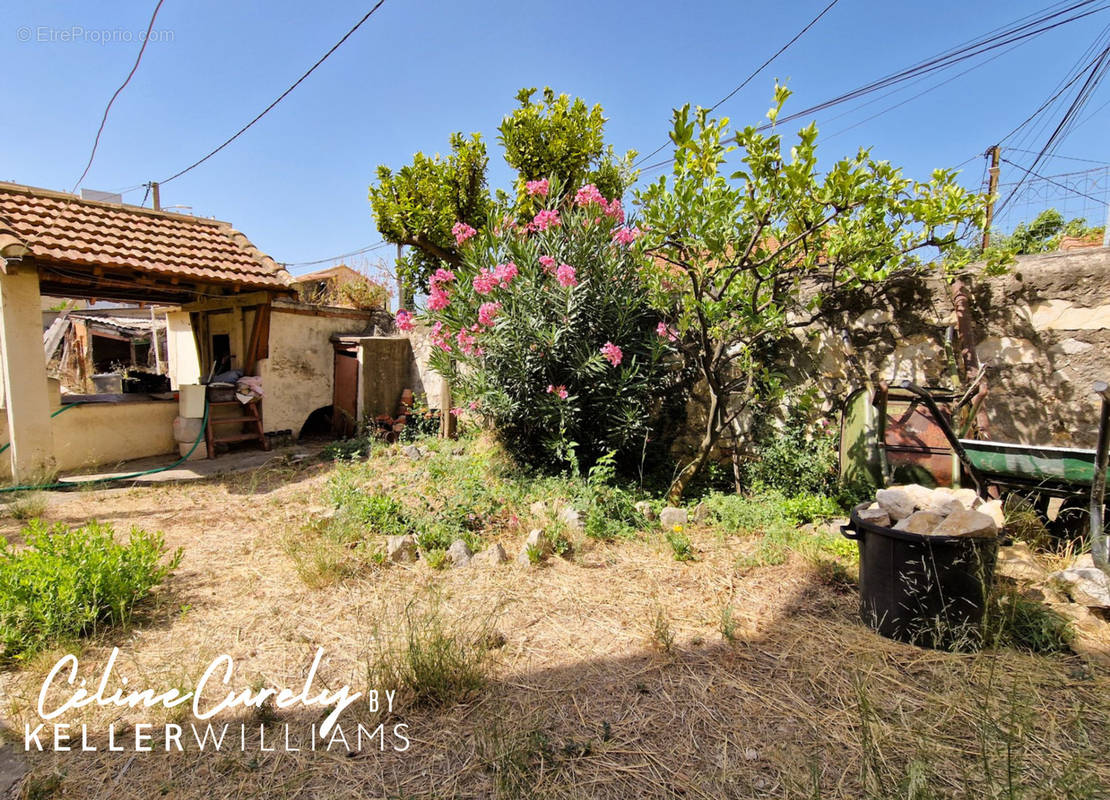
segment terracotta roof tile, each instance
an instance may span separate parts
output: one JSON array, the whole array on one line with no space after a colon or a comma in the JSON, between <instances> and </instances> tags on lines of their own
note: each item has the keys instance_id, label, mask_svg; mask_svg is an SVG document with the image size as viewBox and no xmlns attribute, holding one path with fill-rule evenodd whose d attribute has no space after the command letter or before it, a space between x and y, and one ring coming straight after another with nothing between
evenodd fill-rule
<instances>
[{"instance_id":1,"label":"terracotta roof tile","mask_svg":"<svg viewBox=\"0 0 1110 800\"><path fill-rule=\"evenodd\" d=\"M286 289L291 277L277 262L257 249L243 234L225 222L117 204L85 200L73 195L20 185L0 182L0 233L10 233L29 246L33 258L84 267L125 268L143 272L253 288Z\"/></svg>"}]
</instances>

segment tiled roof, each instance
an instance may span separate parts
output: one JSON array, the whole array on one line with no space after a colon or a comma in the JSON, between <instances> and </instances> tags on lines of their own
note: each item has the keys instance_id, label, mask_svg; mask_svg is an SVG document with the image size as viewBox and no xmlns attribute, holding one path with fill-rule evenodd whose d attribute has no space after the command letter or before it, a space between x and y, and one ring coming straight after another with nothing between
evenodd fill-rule
<instances>
[{"instance_id":1,"label":"tiled roof","mask_svg":"<svg viewBox=\"0 0 1110 800\"><path fill-rule=\"evenodd\" d=\"M37 260L79 269L126 270L208 284L225 284L254 289L286 289L290 276L279 264L253 246L249 240L228 223L185 215L82 199L74 195L20 185L0 182L0 234L11 233L30 247L30 255Z\"/></svg>"}]
</instances>

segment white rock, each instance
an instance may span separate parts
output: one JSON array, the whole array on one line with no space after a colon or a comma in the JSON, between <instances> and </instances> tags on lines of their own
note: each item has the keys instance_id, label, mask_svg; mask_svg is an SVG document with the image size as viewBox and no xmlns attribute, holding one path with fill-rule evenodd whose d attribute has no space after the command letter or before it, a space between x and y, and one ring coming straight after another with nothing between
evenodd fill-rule
<instances>
[{"instance_id":1,"label":"white rock","mask_svg":"<svg viewBox=\"0 0 1110 800\"><path fill-rule=\"evenodd\" d=\"M559 520L569 528L578 531L584 529L584 522L582 521L580 512L571 506L567 506L560 511L558 516Z\"/></svg>"},{"instance_id":2,"label":"white rock","mask_svg":"<svg viewBox=\"0 0 1110 800\"><path fill-rule=\"evenodd\" d=\"M645 500L636 502L634 505L635 510L646 519L650 521L655 520L656 515L651 503Z\"/></svg>"},{"instance_id":3,"label":"white rock","mask_svg":"<svg viewBox=\"0 0 1110 800\"><path fill-rule=\"evenodd\" d=\"M977 494L974 489L966 488L961 488L953 491L954 496L963 504L966 509L971 510L975 510L982 504L982 500Z\"/></svg>"},{"instance_id":4,"label":"white rock","mask_svg":"<svg viewBox=\"0 0 1110 800\"><path fill-rule=\"evenodd\" d=\"M424 454L422 450L415 445L410 444L402 448L402 453L411 460L419 460Z\"/></svg>"},{"instance_id":5,"label":"white rock","mask_svg":"<svg viewBox=\"0 0 1110 800\"><path fill-rule=\"evenodd\" d=\"M470 565L476 567L494 567L509 560L507 555L504 549L500 543L493 543L493 544L473 555L470 560Z\"/></svg>"},{"instance_id":6,"label":"white rock","mask_svg":"<svg viewBox=\"0 0 1110 800\"><path fill-rule=\"evenodd\" d=\"M942 517L946 517L958 511L966 510L966 507L956 497L949 495L943 495L935 497L929 506L925 510L938 515Z\"/></svg>"},{"instance_id":7,"label":"white rock","mask_svg":"<svg viewBox=\"0 0 1110 800\"><path fill-rule=\"evenodd\" d=\"M944 520L944 516L935 512L922 510L916 512L895 524L894 529L921 535L929 534Z\"/></svg>"},{"instance_id":8,"label":"white rock","mask_svg":"<svg viewBox=\"0 0 1110 800\"><path fill-rule=\"evenodd\" d=\"M999 547L995 570L997 574L1016 581L1031 582L1040 582L1047 579L1048 573L1037 561L1029 546L1022 542L1017 542L1011 546Z\"/></svg>"},{"instance_id":9,"label":"white rock","mask_svg":"<svg viewBox=\"0 0 1110 800\"><path fill-rule=\"evenodd\" d=\"M535 501L530 506L530 512L533 516L540 517L544 516L547 511L547 505L542 501Z\"/></svg>"},{"instance_id":10,"label":"white rock","mask_svg":"<svg viewBox=\"0 0 1110 800\"><path fill-rule=\"evenodd\" d=\"M857 516L863 522L884 527L891 527L891 519L886 511L874 504L874 506L858 511Z\"/></svg>"},{"instance_id":11,"label":"white rock","mask_svg":"<svg viewBox=\"0 0 1110 800\"><path fill-rule=\"evenodd\" d=\"M918 484L908 484L901 486L892 488L899 488L907 494L912 499L915 509L920 510L926 509L933 503L933 490Z\"/></svg>"},{"instance_id":12,"label":"white rock","mask_svg":"<svg viewBox=\"0 0 1110 800\"><path fill-rule=\"evenodd\" d=\"M412 535L404 535L400 536L391 536L387 537L386 552L388 560L398 563L410 563L416 561L417 557L417 549L415 540Z\"/></svg>"},{"instance_id":13,"label":"white rock","mask_svg":"<svg viewBox=\"0 0 1110 800\"><path fill-rule=\"evenodd\" d=\"M666 530L670 530L676 525L686 525L688 522L688 513L686 509L675 507L665 507L659 515L661 526Z\"/></svg>"},{"instance_id":14,"label":"white rock","mask_svg":"<svg viewBox=\"0 0 1110 800\"><path fill-rule=\"evenodd\" d=\"M472 552L464 540L460 539L456 539L447 550L446 555L447 561L456 567L461 567L466 566L470 563Z\"/></svg>"},{"instance_id":15,"label":"white rock","mask_svg":"<svg viewBox=\"0 0 1110 800\"><path fill-rule=\"evenodd\" d=\"M526 566L532 564L532 558L529 553L538 553L540 560L544 560L552 554L552 546L550 541L542 529L537 528L531 531L525 541L517 557L517 562Z\"/></svg>"},{"instance_id":16,"label":"white rock","mask_svg":"<svg viewBox=\"0 0 1110 800\"><path fill-rule=\"evenodd\" d=\"M1097 567L1072 567L1050 575L1051 580L1071 597L1074 602L1089 608L1110 608L1110 576Z\"/></svg>"},{"instance_id":17,"label":"white rock","mask_svg":"<svg viewBox=\"0 0 1110 800\"><path fill-rule=\"evenodd\" d=\"M704 502L699 502L693 511L693 519L696 524L704 524L708 516L708 509Z\"/></svg>"},{"instance_id":18,"label":"white rock","mask_svg":"<svg viewBox=\"0 0 1110 800\"><path fill-rule=\"evenodd\" d=\"M971 510L964 509L950 515L934 529L933 534L939 536L964 536L974 538L991 538L997 536L998 528L993 519L987 515Z\"/></svg>"},{"instance_id":19,"label":"white rock","mask_svg":"<svg viewBox=\"0 0 1110 800\"><path fill-rule=\"evenodd\" d=\"M985 514L993 519L1000 530L1005 526L1005 516L1003 512L1003 504L1001 500L994 500L981 504L976 510L980 513Z\"/></svg>"},{"instance_id":20,"label":"white rock","mask_svg":"<svg viewBox=\"0 0 1110 800\"><path fill-rule=\"evenodd\" d=\"M912 496L901 488L880 489L876 494L876 501L881 509L885 511L894 523L908 517L913 513L915 505Z\"/></svg>"}]
</instances>

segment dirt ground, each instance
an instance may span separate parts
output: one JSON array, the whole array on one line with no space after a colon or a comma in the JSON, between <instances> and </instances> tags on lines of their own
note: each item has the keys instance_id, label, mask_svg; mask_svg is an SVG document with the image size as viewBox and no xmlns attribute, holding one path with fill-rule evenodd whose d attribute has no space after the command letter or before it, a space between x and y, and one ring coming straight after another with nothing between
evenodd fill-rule
<instances>
[{"instance_id":1,"label":"dirt ground","mask_svg":"<svg viewBox=\"0 0 1110 800\"><path fill-rule=\"evenodd\" d=\"M234 725L222 750L165 752L159 740L165 724L196 722L185 709L80 709L54 721L87 726L90 751L27 753L30 772L15 795L30 798L420 798L1105 797L1110 781L1110 672L1073 655L1038 656L1009 650L971 654L940 653L884 640L859 623L855 589L828 585L800 558L778 566L742 570L735 562L754 542L694 527L695 561L678 564L656 533L638 541L583 545L571 559L554 558L543 568L514 565L434 571L421 564L374 570L359 578L313 590L300 580L281 542L318 509L329 464L274 468L203 483L51 494L43 517L75 525L93 517L125 531L132 525L164 531L169 545L186 553L179 569L141 608L129 628L91 637L77 651L81 676L94 684L115 646L120 650L113 675L128 677L131 686L192 689L213 658L225 653L234 659L233 687L301 687L318 647L325 650L315 686L366 691L375 651L399 630L408 608L438 608L448 625L489 627L489 683L466 699L446 706L404 705L375 716L361 703L339 717L345 730L385 723L384 750L376 738L352 754L343 746L306 748L307 731L325 715L317 709L224 714L209 722ZM35 708L43 679L64 650L0 671L0 708L7 748L23 749L24 725L41 723ZM154 723L154 752L134 751L134 724ZM121 752L106 752L110 723L132 739ZM18 541L20 522L5 517L0 532ZM404 725L409 748L398 753L395 725ZM520 550L520 540L505 540L511 559Z\"/></svg>"}]
</instances>

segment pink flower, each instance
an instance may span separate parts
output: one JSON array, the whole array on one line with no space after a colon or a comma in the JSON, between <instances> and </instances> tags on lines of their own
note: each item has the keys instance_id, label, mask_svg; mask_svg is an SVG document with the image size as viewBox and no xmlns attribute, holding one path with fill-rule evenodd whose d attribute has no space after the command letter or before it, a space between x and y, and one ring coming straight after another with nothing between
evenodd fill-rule
<instances>
[{"instance_id":1,"label":"pink flower","mask_svg":"<svg viewBox=\"0 0 1110 800\"><path fill-rule=\"evenodd\" d=\"M561 226L561 220L558 212L554 210L547 210L546 209L538 212L528 227L532 231L546 231L549 227Z\"/></svg>"},{"instance_id":2,"label":"pink flower","mask_svg":"<svg viewBox=\"0 0 1110 800\"><path fill-rule=\"evenodd\" d=\"M431 290L428 302L428 307L430 310L437 311L444 309L449 305L449 298L448 294L437 286L433 286Z\"/></svg>"},{"instance_id":3,"label":"pink flower","mask_svg":"<svg viewBox=\"0 0 1110 800\"><path fill-rule=\"evenodd\" d=\"M555 269L556 259L549 255L539 256L538 262L543 266L545 271L552 271Z\"/></svg>"},{"instance_id":4,"label":"pink flower","mask_svg":"<svg viewBox=\"0 0 1110 800\"><path fill-rule=\"evenodd\" d=\"M479 404L477 400L471 400L468 404L469 409L472 411L477 411L479 407Z\"/></svg>"},{"instance_id":5,"label":"pink flower","mask_svg":"<svg viewBox=\"0 0 1110 800\"><path fill-rule=\"evenodd\" d=\"M473 278L473 286L475 291L480 295L487 295L497 288L498 281L491 270L483 269Z\"/></svg>"},{"instance_id":6,"label":"pink flower","mask_svg":"<svg viewBox=\"0 0 1110 800\"><path fill-rule=\"evenodd\" d=\"M485 302L479 307L478 314L478 320L481 325L492 326L496 317L500 311L502 306L500 302Z\"/></svg>"},{"instance_id":7,"label":"pink flower","mask_svg":"<svg viewBox=\"0 0 1110 800\"><path fill-rule=\"evenodd\" d=\"M575 204L579 207L585 207L592 203L596 203L604 208L606 205L606 200L594 184L586 184L577 191L575 198Z\"/></svg>"},{"instance_id":8,"label":"pink flower","mask_svg":"<svg viewBox=\"0 0 1110 800\"><path fill-rule=\"evenodd\" d=\"M435 288L441 286L442 284L449 283L455 280L455 274L451 271L440 267L430 278L429 281L430 287Z\"/></svg>"},{"instance_id":9,"label":"pink flower","mask_svg":"<svg viewBox=\"0 0 1110 800\"><path fill-rule=\"evenodd\" d=\"M606 215L619 225L623 225L625 220L625 216L621 202L619 198L614 198L608 205L605 211Z\"/></svg>"},{"instance_id":10,"label":"pink flower","mask_svg":"<svg viewBox=\"0 0 1110 800\"><path fill-rule=\"evenodd\" d=\"M514 262L510 262L497 266L493 273L497 280L499 285L503 288L507 288L508 284L518 275L518 269Z\"/></svg>"},{"instance_id":11,"label":"pink flower","mask_svg":"<svg viewBox=\"0 0 1110 800\"><path fill-rule=\"evenodd\" d=\"M549 384L547 388L547 393L555 393L559 399L565 400L568 396L568 392L564 385L555 386Z\"/></svg>"},{"instance_id":12,"label":"pink flower","mask_svg":"<svg viewBox=\"0 0 1110 800\"><path fill-rule=\"evenodd\" d=\"M476 337L471 333L464 329L459 331L456 338L460 348L464 354L469 355L473 354L475 350Z\"/></svg>"},{"instance_id":13,"label":"pink flower","mask_svg":"<svg viewBox=\"0 0 1110 800\"><path fill-rule=\"evenodd\" d=\"M556 279L563 287L572 288L578 285L578 281L576 277L576 271L574 267L565 263L561 263L556 272Z\"/></svg>"},{"instance_id":14,"label":"pink flower","mask_svg":"<svg viewBox=\"0 0 1110 800\"><path fill-rule=\"evenodd\" d=\"M526 190L529 196L534 196L538 195L543 196L547 196L549 191L549 182L547 178L539 180L531 181L526 182Z\"/></svg>"},{"instance_id":15,"label":"pink flower","mask_svg":"<svg viewBox=\"0 0 1110 800\"><path fill-rule=\"evenodd\" d=\"M677 336L673 328L671 328L663 322L659 322L656 329L656 332L659 337L664 338L671 342L677 341Z\"/></svg>"},{"instance_id":16,"label":"pink flower","mask_svg":"<svg viewBox=\"0 0 1110 800\"><path fill-rule=\"evenodd\" d=\"M456 239L457 245L462 245L465 241L474 236L477 232L473 227L461 222L456 222L451 230Z\"/></svg>"},{"instance_id":17,"label":"pink flower","mask_svg":"<svg viewBox=\"0 0 1110 800\"><path fill-rule=\"evenodd\" d=\"M395 315L395 322L398 330L407 332L413 330L414 326L413 319L414 319L413 314L403 309L399 309Z\"/></svg>"},{"instance_id":18,"label":"pink flower","mask_svg":"<svg viewBox=\"0 0 1110 800\"><path fill-rule=\"evenodd\" d=\"M450 413L454 416L457 417L461 415L464 410L460 407L454 407L450 409Z\"/></svg>"},{"instance_id":19,"label":"pink flower","mask_svg":"<svg viewBox=\"0 0 1110 800\"><path fill-rule=\"evenodd\" d=\"M601 347L600 351L605 359L609 361L614 367L619 365L623 358L622 348L608 341Z\"/></svg>"},{"instance_id":20,"label":"pink flower","mask_svg":"<svg viewBox=\"0 0 1110 800\"><path fill-rule=\"evenodd\" d=\"M441 349L449 352L452 349L449 341L449 331L446 331L443 322L436 322L432 329L430 337L433 344Z\"/></svg>"},{"instance_id":21,"label":"pink flower","mask_svg":"<svg viewBox=\"0 0 1110 800\"><path fill-rule=\"evenodd\" d=\"M622 226L613 231L612 237L612 241L617 244L630 245L643 234L638 227L624 227Z\"/></svg>"}]
</instances>

